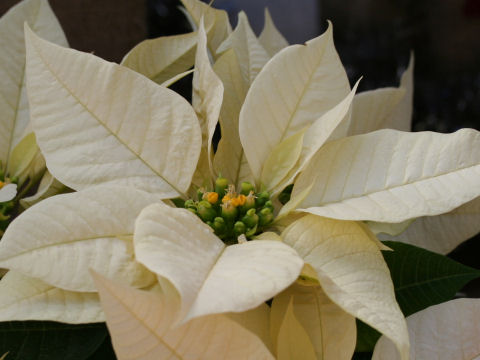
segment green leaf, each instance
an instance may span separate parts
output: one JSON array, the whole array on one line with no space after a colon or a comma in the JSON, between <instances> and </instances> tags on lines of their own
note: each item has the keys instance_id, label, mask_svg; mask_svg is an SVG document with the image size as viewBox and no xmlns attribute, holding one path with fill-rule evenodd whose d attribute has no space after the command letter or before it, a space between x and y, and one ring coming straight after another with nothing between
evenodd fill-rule
<instances>
[{"instance_id":1,"label":"green leaf","mask_svg":"<svg viewBox=\"0 0 480 360\"><path fill-rule=\"evenodd\" d=\"M357 333L357 339L355 351L357 353L370 353L370 357L376 343L382 334L360 320L356 319Z\"/></svg>"},{"instance_id":2,"label":"green leaf","mask_svg":"<svg viewBox=\"0 0 480 360\"><path fill-rule=\"evenodd\" d=\"M352 358L352 360L371 360L372 354L372 352L355 352Z\"/></svg>"},{"instance_id":3,"label":"green leaf","mask_svg":"<svg viewBox=\"0 0 480 360\"><path fill-rule=\"evenodd\" d=\"M385 260L390 270L395 289L396 297L400 307L406 317L427 307L453 299L455 295L465 284L474 279L480 277L480 271L454 261L445 256L434 253L424 249L403 243L385 240L384 244L393 249L393 252L382 252Z\"/></svg>"},{"instance_id":4,"label":"green leaf","mask_svg":"<svg viewBox=\"0 0 480 360\"><path fill-rule=\"evenodd\" d=\"M114 351L112 344L111 338L109 334L108 333L102 344L97 349L89 358L88 356L88 360L116 360L117 358Z\"/></svg>"},{"instance_id":5,"label":"green leaf","mask_svg":"<svg viewBox=\"0 0 480 360\"><path fill-rule=\"evenodd\" d=\"M79 360L88 359L104 342L108 334L107 329L104 323L73 325L53 322L37 321L17 321L13 322L4 322L0 323L0 353L9 352L6 360L15 360L26 359L35 360L39 359L60 360Z\"/></svg>"},{"instance_id":6,"label":"green leaf","mask_svg":"<svg viewBox=\"0 0 480 360\"><path fill-rule=\"evenodd\" d=\"M396 299L403 313L407 316L431 306L453 299L455 295L465 284L474 279L480 277L480 271L459 263L445 256L411 245L394 241L383 241L384 244L394 250L382 252L390 271L395 290ZM357 319L357 341L356 352L371 352L381 334Z\"/></svg>"}]
</instances>

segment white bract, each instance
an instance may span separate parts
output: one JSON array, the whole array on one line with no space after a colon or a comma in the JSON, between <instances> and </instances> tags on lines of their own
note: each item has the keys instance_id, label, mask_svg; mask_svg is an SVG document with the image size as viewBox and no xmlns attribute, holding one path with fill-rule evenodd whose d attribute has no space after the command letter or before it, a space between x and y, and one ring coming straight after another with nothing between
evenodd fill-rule
<instances>
[{"instance_id":1,"label":"white bract","mask_svg":"<svg viewBox=\"0 0 480 360\"><path fill-rule=\"evenodd\" d=\"M17 192L17 184L10 183L5 185L3 183L0 189L0 202L6 202L11 200L16 196Z\"/></svg>"},{"instance_id":2,"label":"white bract","mask_svg":"<svg viewBox=\"0 0 480 360\"><path fill-rule=\"evenodd\" d=\"M181 326L174 326L177 307L177 302L171 288L165 287L160 292L148 292L136 290L110 281L97 274L93 274L95 279L106 315L107 323L118 359L262 359L269 360L273 358L270 352L257 336L225 315L219 314L195 319Z\"/></svg>"},{"instance_id":3,"label":"white bract","mask_svg":"<svg viewBox=\"0 0 480 360\"><path fill-rule=\"evenodd\" d=\"M122 62L146 77L126 67L49 43L27 27L27 83L33 130L52 175L79 192L41 201L15 220L0 243L0 264L28 277L39 278L43 287L28 291L78 292L82 302L98 288L118 358L144 357L182 359L201 351L212 357L298 358L349 359L355 348L355 318L360 318L394 342L402 360L408 358L409 344L406 322L397 304L389 272L381 254L382 245L362 221L398 223L416 218L447 213L480 196L480 133L470 129L451 134L415 133L380 129L393 123L410 124L413 67L405 73L401 87L355 96L333 44L332 24L324 34L302 45L287 46L269 19L259 40L242 14L237 28L232 32L225 13L196 0L183 1L197 28L192 106L176 93L159 84L185 70L192 59L192 34L150 42L133 50ZM234 245L225 245L221 224L241 212L249 194L239 194L245 180L254 183L257 195L265 191L279 220L246 232L240 228L256 217L251 215L233 229L243 234ZM194 208L176 208L170 200L190 200L201 186L202 199L196 199ZM212 187L221 174L232 182L224 198ZM293 183L292 199L281 209L277 196ZM223 135L214 154L212 136L218 121ZM179 50L168 58L156 61L148 56L172 49ZM53 319L65 320L41 298L38 303L48 308ZM290 286L300 275L311 287ZM272 315L261 305L273 297ZM34 311L35 303L26 302L32 318L40 316ZM15 319L16 309L8 309L3 318ZM12 285L3 279L0 290L9 292ZM255 231L270 228L255 240ZM95 270L96 289L88 271ZM341 340L330 334L347 334ZM201 210L201 201L212 204ZM273 341L265 340L269 330ZM231 348L220 345L232 341Z\"/></svg>"},{"instance_id":4,"label":"white bract","mask_svg":"<svg viewBox=\"0 0 480 360\"><path fill-rule=\"evenodd\" d=\"M15 162L11 162L15 147L19 144L24 136L32 132L28 129L29 117L28 103L25 84L25 44L22 29L26 21L34 31L46 39L64 46L68 45L62 30L46 0L30 0L22 2L13 8L0 19L0 46L2 50L0 57L0 74L2 81L0 88L0 154L1 168L12 177L22 175L18 171L20 166Z\"/></svg>"},{"instance_id":5,"label":"white bract","mask_svg":"<svg viewBox=\"0 0 480 360\"><path fill-rule=\"evenodd\" d=\"M410 354L410 360L432 359L431 358L442 360L455 359L463 360L478 359L480 355L480 299L455 299L420 311L408 317L407 322L411 345ZM394 360L399 358L391 342L382 336L377 343L372 360Z\"/></svg>"},{"instance_id":6,"label":"white bract","mask_svg":"<svg viewBox=\"0 0 480 360\"><path fill-rule=\"evenodd\" d=\"M45 171L45 162L37 146L35 137L30 126L30 118L26 87L25 65L26 55L23 31L24 23L28 23L36 33L48 40L64 46L69 46L59 23L46 0L26 0L13 7L0 20L0 76L2 80L0 87L0 203L12 201L11 205L1 204L0 217L2 221L10 218L20 197L24 197L28 190L38 182ZM3 225L0 234L4 230Z\"/></svg>"},{"instance_id":7,"label":"white bract","mask_svg":"<svg viewBox=\"0 0 480 360\"><path fill-rule=\"evenodd\" d=\"M356 334L355 318L330 300L320 286L303 286L299 284L295 284L275 297L272 305L270 319L272 337L276 348L290 344L295 347L299 343L301 330L288 336L282 335L281 330L286 325L286 321L298 321L307 335L308 341L303 340L304 345L300 348L309 348L309 342L318 359L350 359L355 348ZM292 311L287 317L287 311ZM279 355L282 351L276 350Z\"/></svg>"}]
</instances>

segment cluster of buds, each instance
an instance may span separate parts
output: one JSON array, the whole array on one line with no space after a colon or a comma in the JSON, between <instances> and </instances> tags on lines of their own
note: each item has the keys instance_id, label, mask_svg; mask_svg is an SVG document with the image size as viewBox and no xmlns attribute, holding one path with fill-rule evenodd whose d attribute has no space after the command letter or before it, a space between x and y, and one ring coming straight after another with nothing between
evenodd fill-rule
<instances>
[{"instance_id":1,"label":"cluster of buds","mask_svg":"<svg viewBox=\"0 0 480 360\"><path fill-rule=\"evenodd\" d=\"M198 216L207 224L212 228L217 236L226 242L235 241L241 235L245 235L247 239L251 238L256 234L262 232L265 227L272 223L274 217L272 201L270 199L270 195L267 191L255 192L254 186L248 182L243 182L237 192L234 185L230 184L226 178L218 177L215 182L215 187L214 191L205 191L199 190L197 194L198 201L188 200L184 202L184 207Z\"/></svg>"}]
</instances>

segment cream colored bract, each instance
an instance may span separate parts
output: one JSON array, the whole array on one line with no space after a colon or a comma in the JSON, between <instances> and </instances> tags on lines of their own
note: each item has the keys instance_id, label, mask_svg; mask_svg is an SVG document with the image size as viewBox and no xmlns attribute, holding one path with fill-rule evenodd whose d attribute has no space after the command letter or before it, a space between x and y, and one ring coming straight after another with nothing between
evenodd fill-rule
<instances>
[{"instance_id":1,"label":"cream colored bract","mask_svg":"<svg viewBox=\"0 0 480 360\"><path fill-rule=\"evenodd\" d=\"M28 24L41 36L48 40L64 46L69 46L59 23L46 0L26 0L16 5L0 18L0 75L2 79L0 87L0 203L9 203L0 205L0 219L10 221L20 210L18 206L19 201L30 189L35 187L45 171L45 161L38 148L35 136L31 129L29 108L26 90L26 80L25 71L26 53L23 32L24 23ZM0 234L3 234L4 226L2 225Z\"/></svg>"},{"instance_id":2,"label":"cream colored bract","mask_svg":"<svg viewBox=\"0 0 480 360\"><path fill-rule=\"evenodd\" d=\"M410 360L418 360L432 358L441 360L456 359L463 360L478 359L480 355L480 299L456 299L437 305L433 306L412 315L407 318L408 329L411 343ZM377 343L372 360L392 360L399 359L395 349L387 339L382 337Z\"/></svg>"}]
</instances>

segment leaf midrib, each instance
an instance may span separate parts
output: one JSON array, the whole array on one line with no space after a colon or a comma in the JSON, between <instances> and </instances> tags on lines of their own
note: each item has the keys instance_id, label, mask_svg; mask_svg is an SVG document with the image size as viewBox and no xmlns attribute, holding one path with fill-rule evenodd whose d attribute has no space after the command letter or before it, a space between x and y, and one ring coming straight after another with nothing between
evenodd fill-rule
<instances>
[{"instance_id":1,"label":"leaf midrib","mask_svg":"<svg viewBox=\"0 0 480 360\"><path fill-rule=\"evenodd\" d=\"M4 303L0 304L0 309L6 309L10 308L10 306L19 304L18 303L18 301L22 301L29 300L36 298L39 296L47 296L48 298L48 294L49 292L59 290L67 292L70 290L65 290L54 286L47 283L44 283L49 286L48 288L38 292L36 292L28 296L23 296L23 297L19 299L17 298L14 302L6 304ZM87 294L83 292L75 292L80 295L80 294L85 295L83 294ZM95 294L93 293L87 293L90 294ZM16 320L11 320L14 321L18 321ZM30 321L28 320L23 320L26 321ZM45 320L43 321L47 321L49 320ZM41 321L43 320L38 320Z\"/></svg>"},{"instance_id":2,"label":"leaf midrib","mask_svg":"<svg viewBox=\"0 0 480 360\"><path fill-rule=\"evenodd\" d=\"M414 180L414 181L385 188L372 191L368 193L364 193L357 196L351 196L343 198L338 199L330 202L321 203L316 207L322 207L347 201L354 199L358 199L379 193L407 186L412 186L419 183L429 181L439 177L441 177L458 172L469 169L479 167L480 169L480 163L472 165L454 169L450 171L448 171L423 178Z\"/></svg>"},{"instance_id":3,"label":"leaf midrib","mask_svg":"<svg viewBox=\"0 0 480 360\"><path fill-rule=\"evenodd\" d=\"M3 261L7 261L35 251L37 251L51 247L60 246L68 244L72 244L77 242L88 241L99 239L116 239L122 241L121 237L133 236L133 232L128 234L119 234L101 235L89 237L72 239L73 240L64 241L60 243L55 243L47 244L40 246L32 248L19 252L18 252L11 256L0 258L0 262Z\"/></svg>"},{"instance_id":4,"label":"leaf midrib","mask_svg":"<svg viewBox=\"0 0 480 360\"><path fill-rule=\"evenodd\" d=\"M149 164L126 143L115 133L109 128L77 97L74 93L56 74L53 70L50 65L42 55L41 51L34 44L35 40L31 41L32 47L34 47L38 55L51 74L58 82L90 115L110 134L122 145L132 153L148 168L179 194L184 197L188 197L185 193L172 184Z\"/></svg>"},{"instance_id":5,"label":"leaf midrib","mask_svg":"<svg viewBox=\"0 0 480 360\"><path fill-rule=\"evenodd\" d=\"M103 285L105 290L109 292L112 297L114 297L131 316L154 336L161 343L174 355L179 359L184 359L181 354L180 354L163 339L163 337L156 333L152 327L148 326L146 322L139 318L135 312L126 304L126 302L107 286Z\"/></svg>"},{"instance_id":6,"label":"leaf midrib","mask_svg":"<svg viewBox=\"0 0 480 360\"><path fill-rule=\"evenodd\" d=\"M323 56L326 50L325 45L320 52L318 56L318 62L317 60L309 73L309 78L302 90L301 94L298 98L294 108L291 113L284 129L278 143L282 142L286 135L289 129L295 115L298 111L299 106L311 84L315 73L323 59ZM308 48L308 45L304 45L306 52Z\"/></svg>"},{"instance_id":7,"label":"leaf midrib","mask_svg":"<svg viewBox=\"0 0 480 360\"><path fill-rule=\"evenodd\" d=\"M448 275L432 278L434 279L429 279L412 283L398 287L395 288L395 292L400 292L410 290L413 288L417 287L431 283L447 280L452 280L460 278L467 278L472 277L472 279L476 277L480 276L480 271L469 271L471 272L460 273L452 275Z\"/></svg>"}]
</instances>

